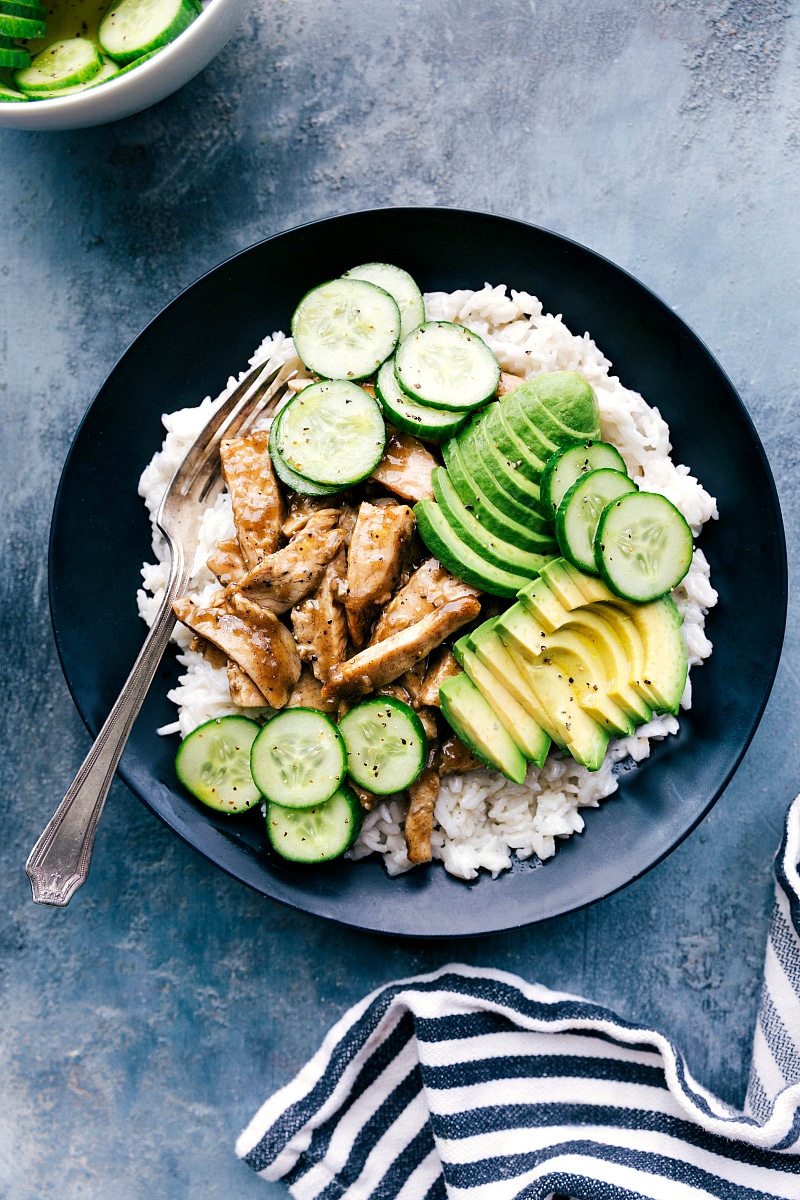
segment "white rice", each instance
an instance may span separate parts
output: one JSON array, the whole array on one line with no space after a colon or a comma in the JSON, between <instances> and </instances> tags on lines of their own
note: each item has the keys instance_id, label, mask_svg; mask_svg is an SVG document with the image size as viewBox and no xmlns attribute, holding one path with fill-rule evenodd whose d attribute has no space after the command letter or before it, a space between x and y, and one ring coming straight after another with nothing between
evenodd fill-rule
<instances>
[{"instance_id":1,"label":"white rice","mask_svg":"<svg viewBox=\"0 0 800 1200\"><path fill-rule=\"evenodd\" d=\"M486 284L482 290L425 295L426 317L460 322L481 336L496 354L502 369L528 378L551 371L575 370L587 379L597 393L603 439L616 446L640 489L666 495L681 511L697 536L706 520L718 518L716 503L685 466L672 463L669 429L660 412L610 374L611 365L588 334L572 335L559 316L544 313L536 297ZM435 811L432 853L452 875L469 880L483 868L494 876L512 866L513 858L546 860L555 853L556 841L584 829L581 807L594 806L617 789L617 763L643 760L650 754L650 742L678 732L676 717L662 714L630 736L613 740L601 770L593 773L554 750L541 770L530 765L524 785L515 785L493 770L482 770L444 778ZM207 719L241 711L231 703L225 668L213 668L201 654L188 648L193 634L179 624L173 634L185 672L168 696L178 707L178 719L159 732L187 734ZM233 378L219 398L162 417L168 437L143 473L139 489L153 518L174 470L213 409L239 382ZM356 860L377 851L391 876L411 869L404 838L405 796L382 799L366 816L350 857ZM704 552L696 548L691 569L673 595L683 619L690 669L711 655L712 647L704 632L705 616L717 600ZM189 595L202 604L219 586L205 562L220 541L235 536L229 497L223 493L201 519ZM151 625L163 595L169 570L166 546L154 524L153 549L157 562L142 566L143 586L137 594L140 616ZM286 362L295 356L291 339L278 332L266 338L249 362ZM691 706L690 678L680 705L685 710Z\"/></svg>"}]
</instances>

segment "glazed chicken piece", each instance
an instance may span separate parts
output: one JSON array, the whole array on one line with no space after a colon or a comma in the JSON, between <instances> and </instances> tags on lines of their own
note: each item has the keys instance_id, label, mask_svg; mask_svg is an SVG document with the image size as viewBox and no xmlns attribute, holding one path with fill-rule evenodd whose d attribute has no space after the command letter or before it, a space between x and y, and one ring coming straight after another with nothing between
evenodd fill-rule
<instances>
[{"instance_id":1,"label":"glazed chicken piece","mask_svg":"<svg viewBox=\"0 0 800 1200\"><path fill-rule=\"evenodd\" d=\"M266 557L240 580L228 587L226 595L241 594L264 608L276 613L284 613L316 589L321 580L328 563L333 559L343 542L344 534L337 526L339 510L328 508L312 514L299 532L280 550Z\"/></svg>"},{"instance_id":2,"label":"glazed chicken piece","mask_svg":"<svg viewBox=\"0 0 800 1200\"><path fill-rule=\"evenodd\" d=\"M525 378L506 372L501 372L500 378L496 392L498 397L506 395L513 391L523 383L525 382Z\"/></svg>"},{"instance_id":3,"label":"glazed chicken piece","mask_svg":"<svg viewBox=\"0 0 800 1200\"><path fill-rule=\"evenodd\" d=\"M234 539L220 542L217 549L207 560L208 569L213 573L224 587L237 582L246 574L247 570L238 540Z\"/></svg>"},{"instance_id":4,"label":"glazed chicken piece","mask_svg":"<svg viewBox=\"0 0 800 1200\"><path fill-rule=\"evenodd\" d=\"M232 502L233 517L239 544L245 564L250 569L278 549L284 513L283 499L274 475L268 448L268 432L261 430L230 440L223 440L220 445L220 460L223 477Z\"/></svg>"},{"instance_id":5,"label":"glazed chicken piece","mask_svg":"<svg viewBox=\"0 0 800 1200\"><path fill-rule=\"evenodd\" d=\"M414 528L414 516L409 506L396 504L376 505L364 501L360 506L350 542L346 582L342 597L347 613L347 619L351 638L356 646L363 645L367 637L370 624L379 610L390 598L404 564L404 553Z\"/></svg>"},{"instance_id":6,"label":"glazed chicken piece","mask_svg":"<svg viewBox=\"0 0 800 1200\"><path fill-rule=\"evenodd\" d=\"M306 496L295 492L290 501L288 514L282 525L282 532L285 537L292 538L306 525L311 516L320 511L332 507L330 497L314 497Z\"/></svg>"},{"instance_id":7,"label":"glazed chicken piece","mask_svg":"<svg viewBox=\"0 0 800 1200\"><path fill-rule=\"evenodd\" d=\"M420 864L431 861L431 848L430 839L432 830L434 811L440 788L440 776L435 767L426 767L420 776L409 788L409 805L405 823L405 836L408 849L408 857L411 863Z\"/></svg>"},{"instance_id":8,"label":"glazed chicken piece","mask_svg":"<svg viewBox=\"0 0 800 1200\"><path fill-rule=\"evenodd\" d=\"M485 764L478 759L454 733L443 741L438 748L436 756L436 765L440 775L460 773L484 768Z\"/></svg>"},{"instance_id":9,"label":"glazed chicken piece","mask_svg":"<svg viewBox=\"0 0 800 1200\"><path fill-rule=\"evenodd\" d=\"M449 648L441 647L437 654L432 657L421 685L417 694L417 704L440 707L439 688L444 680L459 673L461 669Z\"/></svg>"},{"instance_id":10,"label":"glazed chicken piece","mask_svg":"<svg viewBox=\"0 0 800 1200\"><path fill-rule=\"evenodd\" d=\"M414 624L377 644L366 648L350 659L333 667L323 691L324 695L349 697L363 695L396 680L438 646L444 639L477 616L481 606L476 597L468 595L449 601Z\"/></svg>"},{"instance_id":11,"label":"glazed chicken piece","mask_svg":"<svg viewBox=\"0 0 800 1200\"><path fill-rule=\"evenodd\" d=\"M347 566L345 550L342 546L326 568L319 586L313 594L291 610L291 619L296 643L301 659L311 664L314 676L323 683L327 681L331 667L346 658L348 630L345 609L338 598L340 585L345 578Z\"/></svg>"},{"instance_id":12,"label":"glazed chicken piece","mask_svg":"<svg viewBox=\"0 0 800 1200\"><path fill-rule=\"evenodd\" d=\"M419 440L411 435L392 429L388 433L383 457L370 477L404 499L415 501L434 498L431 477L433 469L438 465L437 461Z\"/></svg>"},{"instance_id":13,"label":"glazed chicken piece","mask_svg":"<svg viewBox=\"0 0 800 1200\"><path fill-rule=\"evenodd\" d=\"M406 628L448 601L467 595L475 597L480 595L479 591L453 575L434 558L427 558L411 575L406 585L397 592L384 610L375 626L370 644L373 645Z\"/></svg>"},{"instance_id":14,"label":"glazed chicken piece","mask_svg":"<svg viewBox=\"0 0 800 1200\"><path fill-rule=\"evenodd\" d=\"M221 607L199 607L184 597L174 602L173 609L178 620L225 652L230 659L248 675L272 708L279 709L284 707L300 675L301 663L291 633L270 611L260 610L257 618L250 614L245 617Z\"/></svg>"},{"instance_id":15,"label":"glazed chicken piece","mask_svg":"<svg viewBox=\"0 0 800 1200\"><path fill-rule=\"evenodd\" d=\"M305 707L328 713L336 709L336 701L323 699L322 694L322 685L314 676L308 666L303 666L300 676L285 707Z\"/></svg>"},{"instance_id":16,"label":"glazed chicken piece","mask_svg":"<svg viewBox=\"0 0 800 1200\"><path fill-rule=\"evenodd\" d=\"M231 701L238 706L244 708L258 708L268 706L267 700L250 677L233 660L227 659L227 672Z\"/></svg>"}]
</instances>

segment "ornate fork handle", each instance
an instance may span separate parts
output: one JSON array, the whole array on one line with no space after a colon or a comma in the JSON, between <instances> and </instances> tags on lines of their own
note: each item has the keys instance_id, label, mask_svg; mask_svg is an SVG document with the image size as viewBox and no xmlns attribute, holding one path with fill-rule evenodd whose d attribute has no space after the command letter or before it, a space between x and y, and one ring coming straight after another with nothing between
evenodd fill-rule
<instances>
[{"instance_id":1,"label":"ornate fork handle","mask_svg":"<svg viewBox=\"0 0 800 1200\"><path fill-rule=\"evenodd\" d=\"M173 566L163 602L130 673L110 713L60 805L29 855L25 868L30 880L34 902L64 907L87 878L96 830L114 774L132 727L169 640L175 621L171 606L174 599L185 590L189 575L173 558Z\"/></svg>"}]
</instances>

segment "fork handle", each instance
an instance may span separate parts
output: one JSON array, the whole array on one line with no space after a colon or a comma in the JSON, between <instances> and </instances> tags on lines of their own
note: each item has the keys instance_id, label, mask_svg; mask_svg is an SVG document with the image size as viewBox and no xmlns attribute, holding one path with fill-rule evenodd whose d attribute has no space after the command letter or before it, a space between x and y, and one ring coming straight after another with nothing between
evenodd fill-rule
<instances>
[{"instance_id":1,"label":"fork handle","mask_svg":"<svg viewBox=\"0 0 800 1200\"><path fill-rule=\"evenodd\" d=\"M66 908L73 894L87 879L96 830L114 774L132 727L169 640L175 621L171 604L187 583L186 577L170 579L162 605L120 694L64 798L29 855L25 869L31 883L34 902Z\"/></svg>"}]
</instances>

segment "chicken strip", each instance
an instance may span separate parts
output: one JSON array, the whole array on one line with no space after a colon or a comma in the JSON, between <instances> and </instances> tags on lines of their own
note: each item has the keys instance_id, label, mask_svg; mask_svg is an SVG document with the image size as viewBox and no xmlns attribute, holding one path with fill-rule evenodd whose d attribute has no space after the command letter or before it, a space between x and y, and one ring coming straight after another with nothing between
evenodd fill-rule
<instances>
[{"instance_id":1,"label":"chicken strip","mask_svg":"<svg viewBox=\"0 0 800 1200\"><path fill-rule=\"evenodd\" d=\"M480 594L478 590L454 576L434 558L428 558L413 573L404 587L396 593L381 615L374 629L370 644L373 645L409 626L448 601L465 595L476 596Z\"/></svg>"},{"instance_id":2,"label":"chicken strip","mask_svg":"<svg viewBox=\"0 0 800 1200\"><path fill-rule=\"evenodd\" d=\"M284 707L300 675L301 663L291 633L271 612L261 610L257 621L251 617L246 618L222 608L206 608L194 605L187 597L174 601L173 610L178 620L225 652L231 660L247 674L263 695L270 706L276 709Z\"/></svg>"},{"instance_id":3,"label":"chicken strip","mask_svg":"<svg viewBox=\"0 0 800 1200\"><path fill-rule=\"evenodd\" d=\"M243 558L248 568L252 568L264 558L278 549L284 513L283 499L274 474L268 448L268 431L251 432L245 436L222 441L220 445L221 470L232 502L234 523Z\"/></svg>"},{"instance_id":4,"label":"chicken strip","mask_svg":"<svg viewBox=\"0 0 800 1200\"><path fill-rule=\"evenodd\" d=\"M314 497L306 496L295 492L290 501L288 514L282 525L282 532L286 538L293 538L307 523L311 516L325 509L333 508L329 497Z\"/></svg>"},{"instance_id":5,"label":"chicken strip","mask_svg":"<svg viewBox=\"0 0 800 1200\"><path fill-rule=\"evenodd\" d=\"M480 610L480 604L474 596L464 596L446 603L414 624L373 646L368 647L347 661L333 667L322 693L327 696L347 696L364 695L397 679L439 645L445 638L476 617Z\"/></svg>"},{"instance_id":6,"label":"chicken strip","mask_svg":"<svg viewBox=\"0 0 800 1200\"><path fill-rule=\"evenodd\" d=\"M442 647L432 658L416 697L417 703L430 706L440 707L439 688L444 680L459 673L461 669L455 659L451 651L447 647Z\"/></svg>"},{"instance_id":7,"label":"chicken strip","mask_svg":"<svg viewBox=\"0 0 800 1200\"><path fill-rule=\"evenodd\" d=\"M214 553L207 559L207 567L217 578L224 587L237 582L246 574L247 569L238 540L234 539L221 542Z\"/></svg>"},{"instance_id":8,"label":"chicken strip","mask_svg":"<svg viewBox=\"0 0 800 1200\"><path fill-rule=\"evenodd\" d=\"M411 435L391 429L387 438L383 457L370 477L404 499L415 501L423 499L433 499L433 489L431 479L433 469L438 465L437 461L419 440Z\"/></svg>"},{"instance_id":9,"label":"chicken strip","mask_svg":"<svg viewBox=\"0 0 800 1200\"><path fill-rule=\"evenodd\" d=\"M332 666L346 659L348 629L345 609L338 597L340 584L345 578L347 563L343 546L327 566L319 586L313 594L291 610L291 619L296 643L301 659L311 664L317 680L325 683Z\"/></svg>"},{"instance_id":10,"label":"chicken strip","mask_svg":"<svg viewBox=\"0 0 800 1200\"><path fill-rule=\"evenodd\" d=\"M366 640L371 622L379 610L390 598L404 564L404 553L414 528L414 518L411 509L404 504L373 505L365 501L360 506L349 548L346 587L342 597L346 610L351 638L356 646L362 646Z\"/></svg>"},{"instance_id":11,"label":"chicken strip","mask_svg":"<svg viewBox=\"0 0 800 1200\"><path fill-rule=\"evenodd\" d=\"M274 613L283 613L315 590L321 580L327 564L334 558L344 539L344 531L335 528L339 515L338 510L328 508L311 515L300 531L285 547L265 558L239 581L228 587L226 595L241 594Z\"/></svg>"},{"instance_id":12,"label":"chicken strip","mask_svg":"<svg viewBox=\"0 0 800 1200\"><path fill-rule=\"evenodd\" d=\"M309 667L303 666L299 680L293 690L285 707L305 707L328 713L336 709L338 703L334 700L326 700L321 695L322 685L314 676Z\"/></svg>"},{"instance_id":13,"label":"chicken strip","mask_svg":"<svg viewBox=\"0 0 800 1200\"><path fill-rule=\"evenodd\" d=\"M248 708L258 708L268 706L267 700L250 677L233 660L227 659L227 672L231 701L239 707Z\"/></svg>"},{"instance_id":14,"label":"chicken strip","mask_svg":"<svg viewBox=\"0 0 800 1200\"><path fill-rule=\"evenodd\" d=\"M436 756L436 765L441 775L466 772L485 768L485 764L476 757L454 733L440 744Z\"/></svg>"},{"instance_id":15,"label":"chicken strip","mask_svg":"<svg viewBox=\"0 0 800 1200\"><path fill-rule=\"evenodd\" d=\"M419 864L431 861L431 846L430 841L433 823L434 811L440 788L440 773L433 767L426 767L420 776L409 788L409 805L405 823L405 836L408 849L408 858L412 863Z\"/></svg>"}]
</instances>

